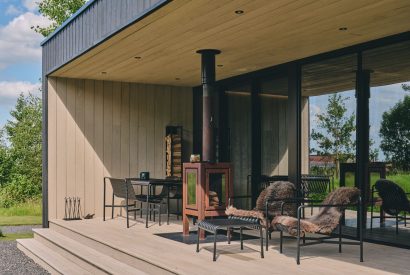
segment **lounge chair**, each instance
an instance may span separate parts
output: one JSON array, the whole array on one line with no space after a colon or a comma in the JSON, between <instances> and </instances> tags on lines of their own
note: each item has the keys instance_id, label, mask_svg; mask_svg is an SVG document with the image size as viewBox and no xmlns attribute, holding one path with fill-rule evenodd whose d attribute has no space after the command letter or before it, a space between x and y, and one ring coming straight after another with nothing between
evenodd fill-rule
<instances>
[{"instance_id":1,"label":"lounge chair","mask_svg":"<svg viewBox=\"0 0 410 275\"><path fill-rule=\"evenodd\" d=\"M257 200L255 208L252 210L248 210L238 209L230 205L225 212L229 216L239 217L243 218L246 217L250 217L259 219L260 223L265 230L266 236L266 250L268 250L268 238L270 237L270 233L273 229L271 226L271 222L273 218L277 215L281 214L281 210L282 202L285 200L294 198L296 193L296 189L293 183L286 181L278 181L272 183L261 192ZM286 205L282 212L293 217L296 213L296 205Z\"/></svg>"},{"instance_id":2,"label":"lounge chair","mask_svg":"<svg viewBox=\"0 0 410 275\"><path fill-rule=\"evenodd\" d=\"M396 234L398 234L398 224L400 219L405 221L405 226L407 225L407 221L406 212L410 212L410 203L407 197L408 193L407 193L399 186L395 183L389 180L385 179L380 179L375 183L374 187L377 191L378 194L381 199L381 209L389 215L383 218L395 218L396 222ZM380 216L373 216L373 205L371 208L371 230L373 226L372 218L380 218ZM403 211L404 215L400 216Z\"/></svg>"},{"instance_id":3,"label":"lounge chair","mask_svg":"<svg viewBox=\"0 0 410 275\"><path fill-rule=\"evenodd\" d=\"M298 207L297 214L297 218L290 216L276 216L272 222L272 227L280 231L280 253L283 253L283 232L287 233L292 237L296 237L297 241L297 254L296 258L297 264L300 264L300 246L324 243L335 243L339 245L339 252L341 252L342 244L355 244L360 245L360 261L363 261L362 227L360 227L359 242L342 242L341 220L343 220L346 207L356 207L361 214L360 204L361 206L360 191L356 188L342 187L331 192L321 204L313 204L319 202L317 201L302 199L296 199L292 201L283 202L282 207L286 204L294 204L309 203L309 205L302 205ZM320 209L318 213L306 219L302 219L303 209L307 207L316 207ZM311 238L305 237L306 233L324 234L329 236L315 238ZM338 235L338 241L334 241L328 240L333 238L330 234L339 226ZM303 238L303 244L299 243L301 238ZM313 242L304 242L307 240L313 240ZM358 220L358 226L362 222Z\"/></svg>"}]
</instances>

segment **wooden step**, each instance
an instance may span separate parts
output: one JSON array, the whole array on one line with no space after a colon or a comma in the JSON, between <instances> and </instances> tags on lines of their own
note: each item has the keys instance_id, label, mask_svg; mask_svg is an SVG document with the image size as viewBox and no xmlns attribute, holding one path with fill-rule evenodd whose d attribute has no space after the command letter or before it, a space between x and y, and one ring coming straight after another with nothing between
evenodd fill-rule
<instances>
[{"instance_id":1,"label":"wooden step","mask_svg":"<svg viewBox=\"0 0 410 275\"><path fill-rule=\"evenodd\" d=\"M61 255L55 252L35 239L17 239L17 247L25 254L32 259L38 264L52 274L74 274L78 275L85 274L92 274L65 258Z\"/></svg>"},{"instance_id":2,"label":"wooden step","mask_svg":"<svg viewBox=\"0 0 410 275\"><path fill-rule=\"evenodd\" d=\"M98 251L73 239L67 237L51 229L33 229L35 239L51 249L55 253L59 254L93 274L146 274L146 273Z\"/></svg>"},{"instance_id":3,"label":"wooden step","mask_svg":"<svg viewBox=\"0 0 410 275\"><path fill-rule=\"evenodd\" d=\"M91 237L83 234L80 232L75 231L68 227L64 226L64 223L54 221L49 222L50 229L63 235L67 237L75 240L86 246L94 249L102 253L138 269L148 274L173 274L175 273L157 265L156 263L148 261L135 255L131 255L128 251L119 247L115 247L106 243L102 240L98 240ZM138 245L137 241L135 245Z\"/></svg>"}]
</instances>

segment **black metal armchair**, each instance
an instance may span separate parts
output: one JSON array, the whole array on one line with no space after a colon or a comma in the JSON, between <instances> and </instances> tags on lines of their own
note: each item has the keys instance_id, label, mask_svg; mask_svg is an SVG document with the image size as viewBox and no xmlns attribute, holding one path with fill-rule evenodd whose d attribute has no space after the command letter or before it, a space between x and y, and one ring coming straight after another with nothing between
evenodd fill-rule
<instances>
[{"instance_id":1,"label":"black metal armchair","mask_svg":"<svg viewBox=\"0 0 410 275\"><path fill-rule=\"evenodd\" d=\"M407 219L406 213L410 213L410 203L407 197L409 193L405 193L403 189L395 183L389 180L385 179L379 179L372 188L371 211L371 230L373 227L373 218L394 218L396 222L396 234L398 234L398 228L399 220L404 220L406 227L407 225ZM374 204L377 200L374 195L377 192L380 198L379 203L381 205L381 209L390 216L381 216L383 215L375 216L373 214L374 209ZM401 212L404 215L400 215Z\"/></svg>"},{"instance_id":2,"label":"black metal armchair","mask_svg":"<svg viewBox=\"0 0 410 275\"><path fill-rule=\"evenodd\" d=\"M131 184L125 179L116 178L108 177L104 177L104 193L103 218L104 222L105 220L106 207L111 207L111 218L114 219L114 208L118 207L120 208L125 207L126 210L127 228L129 228L129 212L134 212L134 218L136 218L136 212L141 210L136 207L136 196L133 188ZM107 179L111 184L113 190L112 197L112 204L106 204L106 189ZM115 197L120 198L125 200L125 205L114 205ZM131 200L133 203L129 204Z\"/></svg>"},{"instance_id":3,"label":"black metal armchair","mask_svg":"<svg viewBox=\"0 0 410 275\"><path fill-rule=\"evenodd\" d=\"M284 201L281 206L282 212L286 204L294 204L299 205L296 218L288 216L276 216L272 222L273 227L280 231L280 253L283 253L283 239L289 237L297 239L297 249L296 262L300 265L300 247L305 246L323 243L333 243L339 245L339 254L342 250L342 244L355 245L360 245L360 261L363 262L363 229L361 219L362 215L360 191L355 188L342 187L334 191L328 195L323 203L316 200L308 200L301 198ZM346 207L356 207L359 212L358 218L359 236L359 240L354 242L352 241L342 241L342 230L341 221L344 219ZM319 213L307 219L302 218L303 210L307 207L311 207L320 208ZM306 237L306 233L326 235L322 237ZM329 240L335 238L332 234L338 228L337 237L337 241ZM287 232L290 236L284 236L283 232ZM309 203L309 205L300 205L303 203ZM306 240L311 241L306 243ZM301 245L301 238L303 242Z\"/></svg>"}]
</instances>

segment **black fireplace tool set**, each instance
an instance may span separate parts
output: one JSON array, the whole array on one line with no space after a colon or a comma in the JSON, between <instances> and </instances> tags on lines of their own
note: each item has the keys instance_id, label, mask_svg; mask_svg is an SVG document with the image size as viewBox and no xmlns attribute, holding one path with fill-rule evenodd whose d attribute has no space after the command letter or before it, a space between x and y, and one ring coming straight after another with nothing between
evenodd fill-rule
<instances>
[{"instance_id":1,"label":"black fireplace tool set","mask_svg":"<svg viewBox=\"0 0 410 275\"><path fill-rule=\"evenodd\" d=\"M81 220L81 207L80 198L78 197L65 197L65 211L64 220Z\"/></svg>"}]
</instances>

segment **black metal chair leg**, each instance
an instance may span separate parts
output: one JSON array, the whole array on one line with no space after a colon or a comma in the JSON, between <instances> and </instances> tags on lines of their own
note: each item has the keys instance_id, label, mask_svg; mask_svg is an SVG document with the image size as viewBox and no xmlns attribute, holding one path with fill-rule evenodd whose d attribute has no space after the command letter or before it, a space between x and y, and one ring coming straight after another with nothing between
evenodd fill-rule
<instances>
[{"instance_id":1,"label":"black metal chair leg","mask_svg":"<svg viewBox=\"0 0 410 275\"><path fill-rule=\"evenodd\" d=\"M396 216L396 234L398 234L398 213Z\"/></svg>"},{"instance_id":2,"label":"black metal chair leg","mask_svg":"<svg viewBox=\"0 0 410 275\"><path fill-rule=\"evenodd\" d=\"M151 209L151 212L153 212L153 220L155 223L156 219L156 210L155 212L156 205L154 204Z\"/></svg>"},{"instance_id":3,"label":"black metal chair leg","mask_svg":"<svg viewBox=\"0 0 410 275\"><path fill-rule=\"evenodd\" d=\"M114 192L112 195L112 220L114 217Z\"/></svg>"},{"instance_id":4,"label":"black metal chair leg","mask_svg":"<svg viewBox=\"0 0 410 275\"><path fill-rule=\"evenodd\" d=\"M159 222L159 226L161 226L161 209L162 211L161 207L162 209L161 204L159 204L159 211L158 216ZM155 216L155 211L154 213L154 218Z\"/></svg>"},{"instance_id":5,"label":"black metal chair leg","mask_svg":"<svg viewBox=\"0 0 410 275\"><path fill-rule=\"evenodd\" d=\"M148 211L149 213L148 205L149 205L147 202L146 212L147 210L146 215L146 228L148 228L148 220L149 215Z\"/></svg>"},{"instance_id":6,"label":"black metal chair leg","mask_svg":"<svg viewBox=\"0 0 410 275\"><path fill-rule=\"evenodd\" d=\"M170 212L169 209L169 203L167 206L167 225L169 225Z\"/></svg>"},{"instance_id":7,"label":"black metal chair leg","mask_svg":"<svg viewBox=\"0 0 410 275\"><path fill-rule=\"evenodd\" d=\"M229 226L227 229L227 234L228 244L230 244L231 240L231 232Z\"/></svg>"},{"instance_id":8,"label":"black metal chair leg","mask_svg":"<svg viewBox=\"0 0 410 275\"><path fill-rule=\"evenodd\" d=\"M213 261L216 261L216 248L217 234L217 230L215 230L214 235L214 242L213 257Z\"/></svg>"},{"instance_id":9,"label":"black metal chair leg","mask_svg":"<svg viewBox=\"0 0 410 275\"><path fill-rule=\"evenodd\" d=\"M342 251L342 227L340 223L339 226L339 231L338 233L339 237L338 235L339 239L339 253L343 252Z\"/></svg>"},{"instance_id":10,"label":"black metal chair leg","mask_svg":"<svg viewBox=\"0 0 410 275\"><path fill-rule=\"evenodd\" d=\"M152 206L150 202L149 205L149 220L152 221Z\"/></svg>"},{"instance_id":11,"label":"black metal chair leg","mask_svg":"<svg viewBox=\"0 0 410 275\"><path fill-rule=\"evenodd\" d=\"M197 233L197 243L196 252L198 253L199 252L199 248L200 236L200 229L198 226Z\"/></svg>"},{"instance_id":12,"label":"black metal chair leg","mask_svg":"<svg viewBox=\"0 0 410 275\"><path fill-rule=\"evenodd\" d=\"M129 228L129 212L128 199L126 202L126 212L127 224L127 228Z\"/></svg>"},{"instance_id":13,"label":"black metal chair leg","mask_svg":"<svg viewBox=\"0 0 410 275\"><path fill-rule=\"evenodd\" d=\"M300 216L301 212L299 207L297 215L298 220L297 227L297 254L296 259L298 266L300 263L300 226L301 214Z\"/></svg>"},{"instance_id":14,"label":"black metal chair leg","mask_svg":"<svg viewBox=\"0 0 410 275\"><path fill-rule=\"evenodd\" d=\"M373 207L374 201L373 192L372 194L372 199L370 213L371 211L371 216L370 227L370 231L372 231L373 225Z\"/></svg>"},{"instance_id":15,"label":"black metal chair leg","mask_svg":"<svg viewBox=\"0 0 410 275\"><path fill-rule=\"evenodd\" d=\"M265 229L265 233L266 237L265 235L266 239L266 248L265 246L266 251L268 251L268 247L269 243L268 236L269 235L268 228Z\"/></svg>"},{"instance_id":16,"label":"black metal chair leg","mask_svg":"<svg viewBox=\"0 0 410 275\"><path fill-rule=\"evenodd\" d=\"M280 253L284 252L283 251L283 233L284 232L280 231Z\"/></svg>"},{"instance_id":17,"label":"black metal chair leg","mask_svg":"<svg viewBox=\"0 0 410 275\"><path fill-rule=\"evenodd\" d=\"M134 209L135 207L134 216L134 220L136 220L137 212L136 208L137 210L137 204L138 203L134 202Z\"/></svg>"},{"instance_id":18,"label":"black metal chair leg","mask_svg":"<svg viewBox=\"0 0 410 275\"><path fill-rule=\"evenodd\" d=\"M142 213L143 215L142 211L143 207L143 203L141 201L140 204L140 218L142 218Z\"/></svg>"},{"instance_id":19,"label":"black metal chair leg","mask_svg":"<svg viewBox=\"0 0 410 275\"><path fill-rule=\"evenodd\" d=\"M105 221L105 216L106 204L105 206L106 202L105 203L106 195L106 182L104 177L104 181L103 186L104 184L103 193L103 221Z\"/></svg>"},{"instance_id":20,"label":"black metal chair leg","mask_svg":"<svg viewBox=\"0 0 410 275\"><path fill-rule=\"evenodd\" d=\"M242 236L243 232L243 228L241 226L240 229L240 240L241 250L243 250L243 234Z\"/></svg>"},{"instance_id":21,"label":"black metal chair leg","mask_svg":"<svg viewBox=\"0 0 410 275\"><path fill-rule=\"evenodd\" d=\"M260 234L260 238L261 258L264 258L263 243L263 233L262 226L259 226Z\"/></svg>"}]
</instances>

